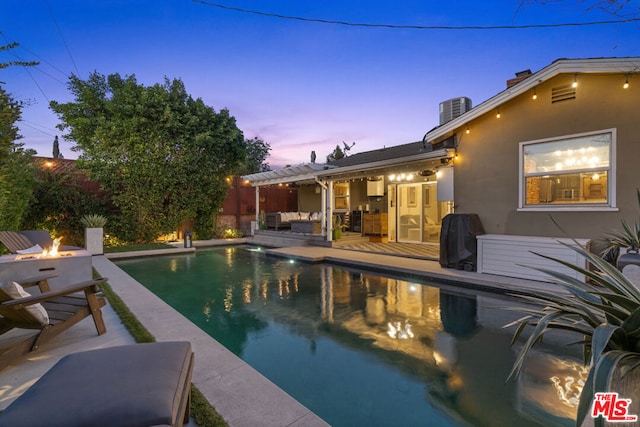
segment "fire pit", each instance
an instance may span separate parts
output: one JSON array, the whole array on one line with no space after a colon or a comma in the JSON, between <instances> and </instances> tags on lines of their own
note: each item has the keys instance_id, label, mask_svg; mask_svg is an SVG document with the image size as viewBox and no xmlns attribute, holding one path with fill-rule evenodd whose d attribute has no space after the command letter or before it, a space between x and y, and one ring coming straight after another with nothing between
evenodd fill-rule
<instances>
[{"instance_id":1,"label":"fire pit","mask_svg":"<svg viewBox=\"0 0 640 427\"><path fill-rule=\"evenodd\" d=\"M39 276L45 274L57 274L56 278L48 279L52 290L61 288L66 285L92 280L92 258L90 253L85 250L58 251L56 246L49 251L33 254L16 254L0 256L0 281L16 280L21 278Z\"/></svg>"}]
</instances>

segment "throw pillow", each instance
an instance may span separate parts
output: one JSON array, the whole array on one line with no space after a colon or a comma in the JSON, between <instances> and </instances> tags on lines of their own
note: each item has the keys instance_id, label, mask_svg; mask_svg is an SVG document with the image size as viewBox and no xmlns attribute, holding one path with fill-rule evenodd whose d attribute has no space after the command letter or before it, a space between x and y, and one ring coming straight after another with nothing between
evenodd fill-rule
<instances>
[{"instance_id":1,"label":"throw pillow","mask_svg":"<svg viewBox=\"0 0 640 427\"><path fill-rule=\"evenodd\" d=\"M8 282L0 286L6 295L13 299L23 298L31 296L21 285L15 282ZM49 317L47 312L45 308L39 303L25 307L25 310L29 312L33 316L36 321L42 325L47 325L49 322Z\"/></svg>"},{"instance_id":2,"label":"throw pillow","mask_svg":"<svg viewBox=\"0 0 640 427\"><path fill-rule=\"evenodd\" d=\"M17 250L16 252L19 254L31 254L42 253L43 251L42 247L38 244L35 244L35 245L29 248L22 250Z\"/></svg>"}]
</instances>

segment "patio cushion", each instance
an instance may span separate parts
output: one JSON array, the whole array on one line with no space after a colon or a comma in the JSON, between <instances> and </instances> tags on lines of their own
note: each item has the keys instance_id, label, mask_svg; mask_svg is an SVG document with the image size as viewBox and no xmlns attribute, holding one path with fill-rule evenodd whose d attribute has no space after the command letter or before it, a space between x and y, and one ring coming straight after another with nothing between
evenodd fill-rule
<instances>
[{"instance_id":1,"label":"patio cushion","mask_svg":"<svg viewBox=\"0 0 640 427\"><path fill-rule=\"evenodd\" d=\"M43 252L43 248L38 244L36 244L26 249L16 251L17 254L40 254Z\"/></svg>"},{"instance_id":2,"label":"patio cushion","mask_svg":"<svg viewBox=\"0 0 640 427\"><path fill-rule=\"evenodd\" d=\"M193 355L190 342L162 342L112 347L71 354L63 358L0 415L0 425L37 427L38 426L59 427L90 426L97 427L104 426L135 427L164 425L168 426L181 425L188 410L188 395L190 388L193 365Z\"/></svg>"},{"instance_id":3,"label":"patio cushion","mask_svg":"<svg viewBox=\"0 0 640 427\"><path fill-rule=\"evenodd\" d=\"M40 325L47 325L49 322L49 317L45 308L39 303L37 303L26 307L22 314L32 318L23 319L27 323L23 326L28 327L29 324ZM8 301L14 299L29 297L31 296L21 285L11 280L10 282L0 283L0 302ZM17 311L16 314L20 314Z\"/></svg>"}]
</instances>

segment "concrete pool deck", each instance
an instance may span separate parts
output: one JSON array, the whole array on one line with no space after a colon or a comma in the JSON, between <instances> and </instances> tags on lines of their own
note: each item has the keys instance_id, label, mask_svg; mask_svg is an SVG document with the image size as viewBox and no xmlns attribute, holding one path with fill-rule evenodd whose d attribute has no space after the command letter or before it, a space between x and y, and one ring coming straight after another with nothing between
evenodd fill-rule
<instances>
[{"instance_id":1,"label":"concrete pool deck","mask_svg":"<svg viewBox=\"0 0 640 427\"><path fill-rule=\"evenodd\" d=\"M108 278L110 285L140 321L158 341L188 340L192 343L196 360L193 378L194 384L231 426L327 426L324 421L241 360L125 273L104 256L93 256L93 267L103 276ZM464 283L466 288L470 286L501 291L535 289L550 289L553 284L441 268L438 262L324 247L305 246L264 250L267 254L310 262L329 262L352 267L370 269L396 275L407 275L433 279L452 285ZM21 363L0 372L0 409L4 408L22 393L58 360L69 353L97 348L133 343L133 340L109 305L103 309L108 333L98 337L90 319L85 319ZM131 253L112 257L132 257ZM168 249L170 254L183 251Z\"/></svg>"}]
</instances>

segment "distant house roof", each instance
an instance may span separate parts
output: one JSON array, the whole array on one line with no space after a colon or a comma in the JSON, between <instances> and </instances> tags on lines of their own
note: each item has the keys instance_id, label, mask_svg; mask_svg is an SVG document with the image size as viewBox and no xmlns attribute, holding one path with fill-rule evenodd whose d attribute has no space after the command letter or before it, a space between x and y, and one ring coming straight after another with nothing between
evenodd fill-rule
<instances>
[{"instance_id":1,"label":"distant house roof","mask_svg":"<svg viewBox=\"0 0 640 427\"><path fill-rule=\"evenodd\" d=\"M33 160L35 164L39 167L44 170L48 170L55 173L77 173L78 171L75 167L75 160L71 159L50 158L46 157L37 156L33 156Z\"/></svg>"},{"instance_id":2,"label":"distant house roof","mask_svg":"<svg viewBox=\"0 0 640 427\"><path fill-rule=\"evenodd\" d=\"M52 158L37 156L33 156L32 158L35 165L44 171L50 171L51 173L63 175L70 175L75 177L77 183L83 188L99 196L102 194L99 183L89 179L86 173L75 166L77 160L71 159Z\"/></svg>"},{"instance_id":3,"label":"distant house roof","mask_svg":"<svg viewBox=\"0 0 640 427\"><path fill-rule=\"evenodd\" d=\"M340 159L328 162L329 165L337 167L343 167L355 165L360 165L394 159L401 158L434 151L434 147L429 144L425 144L421 141L389 147L385 147L381 149L373 150L360 153L356 153Z\"/></svg>"},{"instance_id":4,"label":"distant house roof","mask_svg":"<svg viewBox=\"0 0 640 427\"><path fill-rule=\"evenodd\" d=\"M455 150L455 135L436 144L430 144L420 141L361 153L357 153L329 163L336 168L321 171L316 174L320 178L339 178L351 179L359 177L383 174L390 170L411 167L420 167L439 159L453 157Z\"/></svg>"},{"instance_id":5,"label":"distant house roof","mask_svg":"<svg viewBox=\"0 0 640 427\"><path fill-rule=\"evenodd\" d=\"M527 74L523 79L456 118L427 132L423 139L431 144L438 143L444 138L450 137L458 129L474 119L494 110L506 102L526 92L531 90L542 82L546 81L560 74L576 74L607 73L632 73L637 72L640 57L626 57L622 58L563 59L559 59L534 74Z\"/></svg>"}]
</instances>

